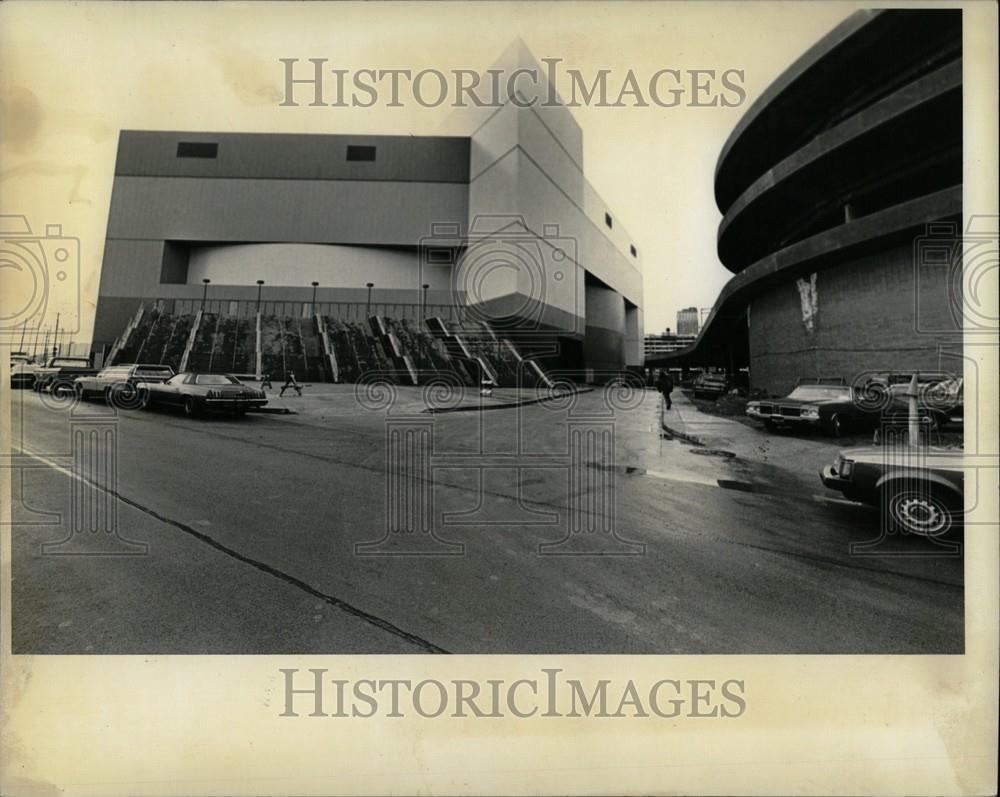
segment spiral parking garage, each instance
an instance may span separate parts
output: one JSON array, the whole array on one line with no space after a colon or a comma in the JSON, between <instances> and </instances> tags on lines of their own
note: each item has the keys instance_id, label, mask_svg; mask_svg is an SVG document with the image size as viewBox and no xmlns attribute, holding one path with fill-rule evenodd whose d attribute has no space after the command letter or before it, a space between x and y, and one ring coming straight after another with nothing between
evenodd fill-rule
<instances>
[{"instance_id":1,"label":"spiral parking garage","mask_svg":"<svg viewBox=\"0 0 1000 797\"><path fill-rule=\"evenodd\" d=\"M962 308L960 234L962 211L962 14L959 10L861 10L847 19L794 62L747 111L723 147L715 170L715 198L722 215L717 242L719 259L735 276L726 284L693 346L654 361L662 365L718 365L733 371L747 367L751 387L778 394L789 390L800 377L839 377L850 381L871 370L960 370Z\"/></svg>"}]
</instances>

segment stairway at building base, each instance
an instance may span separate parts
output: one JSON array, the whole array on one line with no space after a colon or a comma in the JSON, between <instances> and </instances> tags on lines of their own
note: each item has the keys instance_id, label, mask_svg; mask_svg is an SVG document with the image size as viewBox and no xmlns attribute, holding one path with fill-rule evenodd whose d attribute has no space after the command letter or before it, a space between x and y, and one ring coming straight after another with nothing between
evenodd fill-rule
<instances>
[{"instance_id":1,"label":"stairway at building base","mask_svg":"<svg viewBox=\"0 0 1000 797\"><path fill-rule=\"evenodd\" d=\"M499 387L545 387L554 384L546 372L532 356L482 322L456 322L433 317L422 323L412 319L376 315L361 321L328 316L304 317L269 315L242 317L199 311L193 314L173 314L157 303L141 306L109 353L108 364L143 363L169 364L176 370L218 372L253 378L266 374L276 381L294 373L299 382L355 382L376 377L399 385L423 385L440 376L453 383L479 388L485 381Z\"/></svg>"},{"instance_id":2,"label":"stairway at building base","mask_svg":"<svg viewBox=\"0 0 1000 797\"><path fill-rule=\"evenodd\" d=\"M165 312L154 306L150 308L141 307L125 332L120 343L116 343L109 358L109 364L126 363L144 363L169 365L176 370L180 367L196 317L191 314L174 314Z\"/></svg>"},{"instance_id":3,"label":"stairway at building base","mask_svg":"<svg viewBox=\"0 0 1000 797\"><path fill-rule=\"evenodd\" d=\"M203 313L186 364L187 370L213 372L224 371L228 373L251 375L255 373L256 335L255 319L227 316L211 313Z\"/></svg>"}]
</instances>

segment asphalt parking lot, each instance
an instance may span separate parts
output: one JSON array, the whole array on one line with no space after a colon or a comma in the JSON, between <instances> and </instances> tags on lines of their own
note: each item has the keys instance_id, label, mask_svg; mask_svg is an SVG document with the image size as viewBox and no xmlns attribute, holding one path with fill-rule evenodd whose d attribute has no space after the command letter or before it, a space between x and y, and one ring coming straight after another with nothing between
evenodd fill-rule
<instances>
[{"instance_id":1,"label":"asphalt parking lot","mask_svg":"<svg viewBox=\"0 0 1000 797\"><path fill-rule=\"evenodd\" d=\"M683 396L665 416L653 391L610 403L602 390L555 402L483 412L420 413L417 389L402 388L396 409L358 405L352 390L331 391L322 413L189 418L167 411L116 411L96 403L73 407L27 391L13 391L13 646L17 653L425 653L960 653L963 649L963 562L914 537L887 541L858 556L848 546L879 538L879 515L823 489L815 473L834 458L842 442L767 435L741 424L739 433L715 420L713 455L661 431L661 423L708 423Z\"/></svg>"}]
</instances>

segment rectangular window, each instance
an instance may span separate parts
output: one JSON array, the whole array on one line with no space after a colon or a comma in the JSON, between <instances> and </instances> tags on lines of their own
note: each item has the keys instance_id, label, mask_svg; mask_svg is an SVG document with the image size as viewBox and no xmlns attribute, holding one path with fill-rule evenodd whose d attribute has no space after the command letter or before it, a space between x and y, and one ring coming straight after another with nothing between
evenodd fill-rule
<instances>
[{"instance_id":1,"label":"rectangular window","mask_svg":"<svg viewBox=\"0 0 1000 797\"><path fill-rule=\"evenodd\" d=\"M376 160L376 146L347 145L347 161L366 161L371 162Z\"/></svg>"},{"instance_id":2,"label":"rectangular window","mask_svg":"<svg viewBox=\"0 0 1000 797\"><path fill-rule=\"evenodd\" d=\"M200 142L186 142L182 141L177 143L177 157L182 158L200 158L213 159L217 157L218 147L218 143Z\"/></svg>"},{"instance_id":3,"label":"rectangular window","mask_svg":"<svg viewBox=\"0 0 1000 797\"><path fill-rule=\"evenodd\" d=\"M607 213L605 213L605 222L608 227L611 228L613 227L613 221L611 216Z\"/></svg>"},{"instance_id":4,"label":"rectangular window","mask_svg":"<svg viewBox=\"0 0 1000 797\"><path fill-rule=\"evenodd\" d=\"M635 258L637 257L637 250L635 246L634 245L630 245L630 252L634 259Z\"/></svg>"}]
</instances>

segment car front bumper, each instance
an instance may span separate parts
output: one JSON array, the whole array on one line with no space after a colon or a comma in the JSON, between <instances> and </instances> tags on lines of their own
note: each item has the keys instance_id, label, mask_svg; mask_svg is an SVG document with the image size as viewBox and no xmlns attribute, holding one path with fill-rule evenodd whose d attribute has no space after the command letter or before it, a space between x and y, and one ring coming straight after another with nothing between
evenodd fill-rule
<instances>
[{"instance_id":1,"label":"car front bumper","mask_svg":"<svg viewBox=\"0 0 1000 797\"><path fill-rule=\"evenodd\" d=\"M768 421L778 424L791 424L809 426L816 426L821 423L821 419L817 416L792 416L775 413L763 413L758 410L754 410L748 409L746 412L747 416L753 419L763 421Z\"/></svg>"},{"instance_id":2,"label":"car front bumper","mask_svg":"<svg viewBox=\"0 0 1000 797\"><path fill-rule=\"evenodd\" d=\"M265 406L268 402L267 398L206 398L205 401L207 408L215 410L235 410L239 409L244 410L257 409Z\"/></svg>"}]
</instances>

